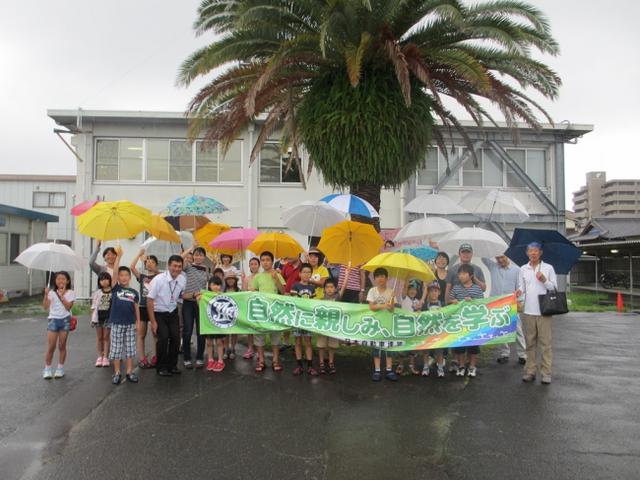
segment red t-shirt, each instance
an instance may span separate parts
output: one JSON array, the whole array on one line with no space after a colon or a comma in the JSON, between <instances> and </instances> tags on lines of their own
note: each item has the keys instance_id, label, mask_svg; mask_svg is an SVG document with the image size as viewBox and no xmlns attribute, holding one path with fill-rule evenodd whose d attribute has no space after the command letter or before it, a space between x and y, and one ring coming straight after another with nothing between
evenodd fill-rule
<instances>
[{"instance_id":1,"label":"red t-shirt","mask_svg":"<svg viewBox=\"0 0 640 480\"><path fill-rule=\"evenodd\" d=\"M281 272L286 282L285 287L285 293L289 293L294 284L299 282L300 278L299 274L301 262L295 266L292 264L288 263L281 266Z\"/></svg>"}]
</instances>

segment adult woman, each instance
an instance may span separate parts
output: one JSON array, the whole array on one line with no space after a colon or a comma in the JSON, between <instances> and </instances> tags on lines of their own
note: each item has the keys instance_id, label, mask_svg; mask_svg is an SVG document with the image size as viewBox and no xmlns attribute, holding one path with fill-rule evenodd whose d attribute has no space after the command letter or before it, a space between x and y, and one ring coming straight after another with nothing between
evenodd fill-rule
<instances>
[{"instance_id":1,"label":"adult woman","mask_svg":"<svg viewBox=\"0 0 640 480\"><path fill-rule=\"evenodd\" d=\"M102 242L100 239L96 245L96 249L91 254L89 261L92 271L98 275L103 272L108 272L113 279L114 271L114 266L117 256L118 250L122 251L120 247L109 247L105 248L102 254L105 265L101 265L96 262L97 258Z\"/></svg>"}]
</instances>

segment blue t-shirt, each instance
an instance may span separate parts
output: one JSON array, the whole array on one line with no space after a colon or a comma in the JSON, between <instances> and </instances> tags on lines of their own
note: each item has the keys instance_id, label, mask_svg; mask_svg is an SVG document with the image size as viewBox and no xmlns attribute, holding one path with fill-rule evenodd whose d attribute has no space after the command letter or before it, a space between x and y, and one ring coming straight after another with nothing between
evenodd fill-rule
<instances>
[{"instance_id":1,"label":"blue t-shirt","mask_svg":"<svg viewBox=\"0 0 640 480\"><path fill-rule=\"evenodd\" d=\"M135 324L136 320L136 309L139 302L139 295L137 291L129 287L123 287L118 284L113 288L112 293L110 320L111 324L128 325Z\"/></svg>"},{"instance_id":2,"label":"blue t-shirt","mask_svg":"<svg viewBox=\"0 0 640 480\"><path fill-rule=\"evenodd\" d=\"M468 297L475 299L480 299L484 297L484 293L478 285L474 284L467 288L462 285L458 283L459 284L454 284L450 292L450 299L461 301Z\"/></svg>"},{"instance_id":3,"label":"blue t-shirt","mask_svg":"<svg viewBox=\"0 0 640 480\"><path fill-rule=\"evenodd\" d=\"M291 293L301 298L315 298L316 294L316 286L311 284L306 285L301 283L295 283L291 289Z\"/></svg>"}]
</instances>

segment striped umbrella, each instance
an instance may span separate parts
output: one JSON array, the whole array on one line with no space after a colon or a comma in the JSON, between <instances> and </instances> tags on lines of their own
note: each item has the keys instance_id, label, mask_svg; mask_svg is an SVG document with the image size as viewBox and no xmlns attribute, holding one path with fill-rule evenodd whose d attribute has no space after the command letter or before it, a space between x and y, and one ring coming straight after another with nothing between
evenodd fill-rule
<instances>
[{"instance_id":1,"label":"striped umbrella","mask_svg":"<svg viewBox=\"0 0 640 480\"><path fill-rule=\"evenodd\" d=\"M331 194L320 199L320 201L324 202L336 209L346 214L357 215L370 218L379 217L378 212L374 209L372 205L365 200L357 196L349 194Z\"/></svg>"}]
</instances>

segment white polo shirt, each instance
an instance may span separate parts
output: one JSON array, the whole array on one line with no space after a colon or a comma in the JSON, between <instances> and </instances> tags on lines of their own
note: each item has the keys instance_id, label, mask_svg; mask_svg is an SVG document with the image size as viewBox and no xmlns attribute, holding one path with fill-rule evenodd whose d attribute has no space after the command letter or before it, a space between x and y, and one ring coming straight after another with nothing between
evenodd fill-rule
<instances>
[{"instance_id":1,"label":"white polo shirt","mask_svg":"<svg viewBox=\"0 0 640 480\"><path fill-rule=\"evenodd\" d=\"M183 274L177 276L174 280L168 272L163 273L155 276L151 282L147 298L154 300L154 312L172 312L176 309L186 285L186 278Z\"/></svg>"},{"instance_id":2,"label":"white polo shirt","mask_svg":"<svg viewBox=\"0 0 640 480\"><path fill-rule=\"evenodd\" d=\"M528 263L524 265L520 268L519 283L524 296L524 313L531 315L540 315L539 295L544 295L549 290L553 290L557 289L557 277L552 265L540 261L538 265L534 268ZM544 283L538 280L536 277L537 272L542 272L546 280Z\"/></svg>"}]
</instances>

